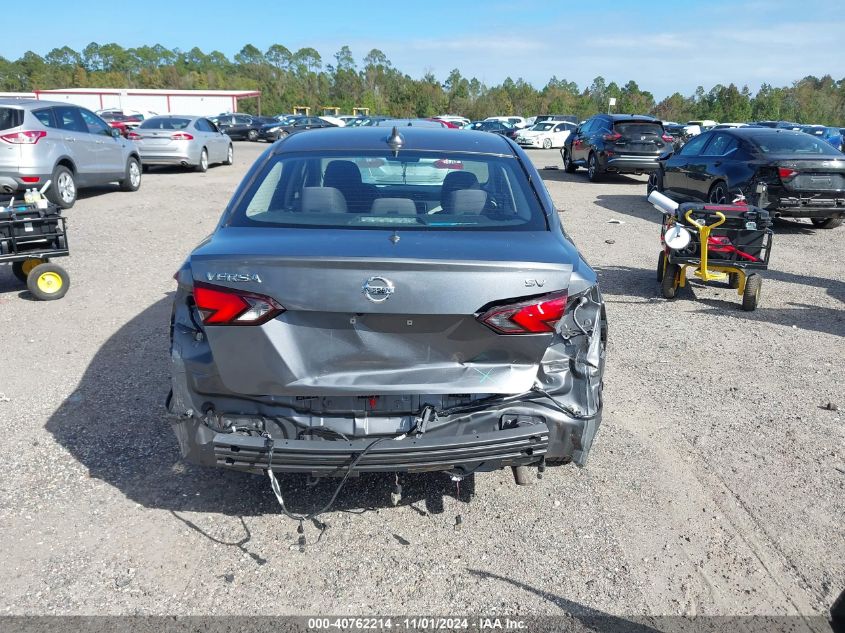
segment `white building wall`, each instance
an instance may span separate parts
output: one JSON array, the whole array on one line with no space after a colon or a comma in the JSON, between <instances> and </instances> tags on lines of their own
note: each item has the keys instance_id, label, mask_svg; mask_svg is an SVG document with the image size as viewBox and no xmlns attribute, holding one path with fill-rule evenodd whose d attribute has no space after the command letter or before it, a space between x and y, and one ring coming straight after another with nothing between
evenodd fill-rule
<instances>
[{"instance_id":1,"label":"white building wall","mask_svg":"<svg viewBox=\"0 0 845 633\"><path fill-rule=\"evenodd\" d=\"M231 96L206 94L190 95L160 95L138 94L86 94L70 93L42 93L39 97L43 100L64 101L84 107L94 111L107 108L116 108L161 114L166 113L205 116L211 116L234 110L236 102Z\"/></svg>"}]
</instances>

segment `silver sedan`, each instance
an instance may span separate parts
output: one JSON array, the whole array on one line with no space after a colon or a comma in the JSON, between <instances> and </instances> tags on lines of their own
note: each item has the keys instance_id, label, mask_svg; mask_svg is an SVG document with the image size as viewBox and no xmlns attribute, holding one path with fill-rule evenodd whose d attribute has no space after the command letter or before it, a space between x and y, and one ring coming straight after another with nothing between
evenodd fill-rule
<instances>
[{"instance_id":1,"label":"silver sedan","mask_svg":"<svg viewBox=\"0 0 845 633\"><path fill-rule=\"evenodd\" d=\"M136 143L144 167L151 165L180 165L193 168L204 173L212 163L223 163L229 165L233 164L233 147L230 138L219 130L209 119L201 117L173 115L151 117L145 121L126 137Z\"/></svg>"}]
</instances>

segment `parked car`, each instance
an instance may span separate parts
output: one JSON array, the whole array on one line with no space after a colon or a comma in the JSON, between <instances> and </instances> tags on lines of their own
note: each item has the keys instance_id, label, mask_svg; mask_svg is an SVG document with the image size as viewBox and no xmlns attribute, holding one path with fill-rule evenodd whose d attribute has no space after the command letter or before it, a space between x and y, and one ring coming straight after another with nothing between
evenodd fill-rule
<instances>
[{"instance_id":1,"label":"parked car","mask_svg":"<svg viewBox=\"0 0 845 633\"><path fill-rule=\"evenodd\" d=\"M810 218L814 226L821 228L833 228L840 225L845 214L845 156L825 142L804 133L783 129L750 127L709 131L691 140L679 151L661 156L659 169L649 178L648 191L657 190L678 201L701 200L719 204L732 202L736 194L741 193L751 202L765 208L775 215ZM758 198L756 190L758 183L764 183L767 191Z\"/></svg>"},{"instance_id":2,"label":"parked car","mask_svg":"<svg viewBox=\"0 0 845 633\"><path fill-rule=\"evenodd\" d=\"M434 117L434 118L445 121L450 122L458 126L458 127L462 127L470 122L470 120L464 117L455 115L439 115Z\"/></svg>"},{"instance_id":3,"label":"parked car","mask_svg":"<svg viewBox=\"0 0 845 633\"><path fill-rule=\"evenodd\" d=\"M841 152L845 150L845 137L839 128L817 125L803 125L799 130L803 132L814 136L823 140Z\"/></svg>"},{"instance_id":4,"label":"parked car","mask_svg":"<svg viewBox=\"0 0 845 633\"><path fill-rule=\"evenodd\" d=\"M388 120L392 120L392 117L384 116L363 116L358 118L355 122L346 125L353 127L369 127L376 126L382 121Z\"/></svg>"},{"instance_id":5,"label":"parked car","mask_svg":"<svg viewBox=\"0 0 845 633\"><path fill-rule=\"evenodd\" d=\"M512 139L515 139L520 130L514 127L510 124L504 121L496 120L485 120L481 121L473 121L462 129L488 132L502 135Z\"/></svg>"},{"instance_id":6,"label":"parked car","mask_svg":"<svg viewBox=\"0 0 845 633\"><path fill-rule=\"evenodd\" d=\"M80 188L117 182L123 191L137 191L141 184L141 164L137 147L90 110L64 102L21 99L0 100L0 192L19 195L28 188L41 188L49 179L51 183L45 194L49 200L66 209L74 205Z\"/></svg>"},{"instance_id":7,"label":"parked car","mask_svg":"<svg viewBox=\"0 0 845 633\"><path fill-rule=\"evenodd\" d=\"M141 124L142 119L134 116L129 116L121 113L111 112L105 112L99 116L111 127L119 130L122 136L126 136L128 132Z\"/></svg>"},{"instance_id":8,"label":"parked car","mask_svg":"<svg viewBox=\"0 0 845 633\"><path fill-rule=\"evenodd\" d=\"M107 109L96 110L95 113L102 118L107 114L116 114L131 117L142 121L153 116L157 116L158 113L150 111L143 111L131 109L111 108L105 108Z\"/></svg>"},{"instance_id":9,"label":"parked car","mask_svg":"<svg viewBox=\"0 0 845 633\"><path fill-rule=\"evenodd\" d=\"M442 124L446 127L450 129L459 129L463 126L451 120L446 120L440 119L436 117L428 117L427 120L437 122Z\"/></svg>"},{"instance_id":10,"label":"parked car","mask_svg":"<svg viewBox=\"0 0 845 633\"><path fill-rule=\"evenodd\" d=\"M179 165L192 168L204 173L212 163L233 164L233 145L230 137L222 132L208 118L176 115L165 115L147 119L135 130L129 133L128 138L136 143L145 168L151 165Z\"/></svg>"},{"instance_id":11,"label":"parked car","mask_svg":"<svg viewBox=\"0 0 845 633\"><path fill-rule=\"evenodd\" d=\"M540 122L549 120L558 121L568 121L576 124L576 126L579 122L578 118L574 115L562 114L551 114L549 115L538 115L535 117L531 117L534 119L533 123L535 124Z\"/></svg>"},{"instance_id":12,"label":"parked car","mask_svg":"<svg viewBox=\"0 0 845 633\"><path fill-rule=\"evenodd\" d=\"M561 153L565 170L572 174L580 167L586 167L589 180L595 182L601 179L605 173L628 173L641 174L658 169L658 158L675 139L664 131L661 121L649 116L621 114L599 114L590 118L567 137Z\"/></svg>"},{"instance_id":13,"label":"parked car","mask_svg":"<svg viewBox=\"0 0 845 633\"><path fill-rule=\"evenodd\" d=\"M679 149L692 137L687 134L685 125L674 122L663 122L663 128L666 135L671 136L673 140L672 142L675 150Z\"/></svg>"},{"instance_id":14,"label":"parked car","mask_svg":"<svg viewBox=\"0 0 845 633\"><path fill-rule=\"evenodd\" d=\"M492 116L486 118L485 121L498 121L506 123L510 125L515 128L521 129L527 126L526 120L522 117L518 116Z\"/></svg>"},{"instance_id":15,"label":"parked car","mask_svg":"<svg viewBox=\"0 0 845 633\"><path fill-rule=\"evenodd\" d=\"M531 128L520 130L517 134L515 140L520 146L549 149L556 147L563 147L566 139L577 126L576 124L570 122L547 120L535 124Z\"/></svg>"},{"instance_id":16,"label":"parked car","mask_svg":"<svg viewBox=\"0 0 845 633\"><path fill-rule=\"evenodd\" d=\"M282 121L277 121L263 125L259 130L259 134L258 139L273 142L296 132L301 132L307 130L334 127L338 127L324 118L312 116L294 115Z\"/></svg>"},{"instance_id":17,"label":"parked car","mask_svg":"<svg viewBox=\"0 0 845 633\"><path fill-rule=\"evenodd\" d=\"M707 131L718 125L718 122L713 120L694 120L686 122L688 126L698 126L700 132Z\"/></svg>"},{"instance_id":18,"label":"parked car","mask_svg":"<svg viewBox=\"0 0 845 633\"><path fill-rule=\"evenodd\" d=\"M299 472L319 477L374 472L444 471L456 479L505 467L584 464L600 424L607 324L597 277L562 227L553 202L536 168L521 149L496 135L411 127L400 128L401 143L392 143L382 128L329 129L294 135L265 152L250 169L213 234L190 253L177 274L171 325L171 390L166 406L184 458L195 463L270 476ZM407 175L412 170L426 185Z\"/></svg>"},{"instance_id":19,"label":"parked car","mask_svg":"<svg viewBox=\"0 0 845 633\"><path fill-rule=\"evenodd\" d=\"M401 118L397 119L385 119L378 121L373 124L376 127L398 127L402 128L409 127L419 127L445 129L449 127L445 122L430 119L418 118Z\"/></svg>"},{"instance_id":20,"label":"parked car","mask_svg":"<svg viewBox=\"0 0 845 633\"><path fill-rule=\"evenodd\" d=\"M320 115L320 119L333 125L339 127L345 127L346 124L345 121L340 118L329 115Z\"/></svg>"},{"instance_id":21,"label":"parked car","mask_svg":"<svg viewBox=\"0 0 845 633\"><path fill-rule=\"evenodd\" d=\"M244 140L255 141L259 140L260 131L263 125L275 123L276 119L269 117L263 117L241 114L222 114L209 119L221 131L226 134L233 140Z\"/></svg>"},{"instance_id":22,"label":"parked car","mask_svg":"<svg viewBox=\"0 0 845 633\"><path fill-rule=\"evenodd\" d=\"M711 129L729 129L743 127L745 127L749 124L738 122L729 122L727 123L720 123L712 127Z\"/></svg>"}]
</instances>

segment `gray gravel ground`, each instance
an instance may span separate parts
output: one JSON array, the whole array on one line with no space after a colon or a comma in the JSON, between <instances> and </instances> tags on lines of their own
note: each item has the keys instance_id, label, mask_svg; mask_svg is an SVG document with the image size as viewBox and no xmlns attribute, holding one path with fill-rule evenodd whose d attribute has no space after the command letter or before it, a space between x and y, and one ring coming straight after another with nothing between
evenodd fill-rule
<instances>
[{"instance_id":1,"label":"gray gravel ground","mask_svg":"<svg viewBox=\"0 0 845 633\"><path fill-rule=\"evenodd\" d=\"M471 502L456 499L454 485L441 476L416 476L405 486L406 504L391 508L389 479L367 476L350 484L320 541L316 526L307 525L307 551L299 552L295 523L281 516L265 479L192 467L181 462L162 408L168 387L167 336L172 275L193 245L212 230L229 195L264 145L237 143L235 167L214 167L205 174L166 170L146 174L139 193L103 189L86 194L69 213L73 256L64 261L74 282L65 300L46 303L31 301L5 266L0 268L0 412L5 448L0 474L0 554L5 572L0 580L0 614L177 614L410 613L811 614L824 612L845 585L845 428L841 411L823 410L829 401L845 407L842 387L845 332L844 229L815 230L803 222L779 223L770 270L765 275L763 307L754 313L741 312L736 294L724 287L697 287L673 303L659 298L655 280L659 215L644 201L645 177L613 177L598 185L556 169L542 171L570 233L602 277L611 332L605 419L586 468L553 468L537 486L516 487L509 471L478 476ZM298 480L285 484L292 509L304 510L327 498L329 486L306 491ZM537 166L561 165L558 151L534 151ZM453 529L457 513L463 516L462 530Z\"/></svg>"}]
</instances>

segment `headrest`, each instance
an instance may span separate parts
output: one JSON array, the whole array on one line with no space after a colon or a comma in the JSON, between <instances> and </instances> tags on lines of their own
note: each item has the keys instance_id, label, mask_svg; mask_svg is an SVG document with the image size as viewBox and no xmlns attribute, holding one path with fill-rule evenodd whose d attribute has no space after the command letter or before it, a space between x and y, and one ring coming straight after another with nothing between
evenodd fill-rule
<instances>
[{"instance_id":1,"label":"headrest","mask_svg":"<svg viewBox=\"0 0 845 633\"><path fill-rule=\"evenodd\" d=\"M451 198L448 206L450 214L463 215L461 214L476 215L481 214L485 207L487 199L487 194L484 190L476 189L461 189L451 193Z\"/></svg>"},{"instance_id":2,"label":"headrest","mask_svg":"<svg viewBox=\"0 0 845 633\"><path fill-rule=\"evenodd\" d=\"M345 186L351 186L360 185L362 181L360 170L354 162L346 160L334 160L327 164L323 181L324 186L342 188Z\"/></svg>"},{"instance_id":3,"label":"headrest","mask_svg":"<svg viewBox=\"0 0 845 633\"><path fill-rule=\"evenodd\" d=\"M371 213L374 215L416 215L417 211L414 201L408 198L395 198L388 197L384 198L378 198L372 203Z\"/></svg>"},{"instance_id":4,"label":"headrest","mask_svg":"<svg viewBox=\"0 0 845 633\"><path fill-rule=\"evenodd\" d=\"M345 198L338 189L331 187L304 187L302 190L302 212L309 212L334 213L345 213L347 209Z\"/></svg>"}]
</instances>

